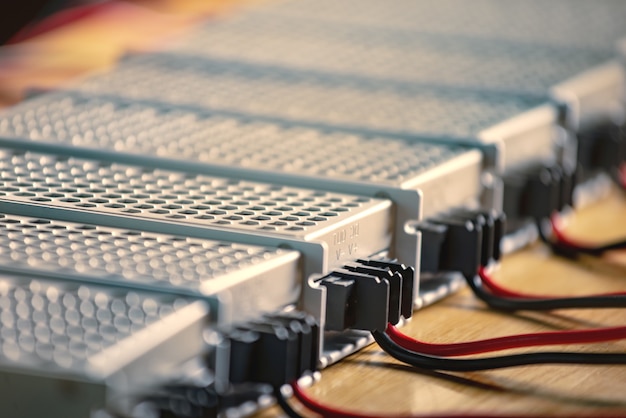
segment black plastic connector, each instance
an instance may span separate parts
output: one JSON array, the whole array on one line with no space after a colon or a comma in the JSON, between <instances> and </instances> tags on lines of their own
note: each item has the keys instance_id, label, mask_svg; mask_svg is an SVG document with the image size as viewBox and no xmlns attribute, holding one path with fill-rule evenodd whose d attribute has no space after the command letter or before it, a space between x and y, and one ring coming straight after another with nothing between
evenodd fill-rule
<instances>
[{"instance_id":1,"label":"black plastic connector","mask_svg":"<svg viewBox=\"0 0 626 418\"><path fill-rule=\"evenodd\" d=\"M416 225L416 228L422 233L422 242L420 260L420 271L425 272L436 272L440 269L442 249L447 233L447 226L444 224L438 224L425 220Z\"/></svg>"},{"instance_id":2,"label":"black plastic connector","mask_svg":"<svg viewBox=\"0 0 626 418\"><path fill-rule=\"evenodd\" d=\"M515 230L530 219L537 221L549 217L556 211L561 211L566 207L572 205L574 187L576 183L577 173L574 169L555 164L550 166L534 166L521 169L504 177L504 195L503 208L509 220L509 226L511 230Z\"/></svg>"},{"instance_id":3,"label":"black plastic connector","mask_svg":"<svg viewBox=\"0 0 626 418\"><path fill-rule=\"evenodd\" d=\"M319 327L313 318L306 314L297 312L282 312L265 316L264 318L237 325L234 329L224 335L230 344L229 380L232 384L251 383L265 383L277 387L290 382L300 377L305 371L313 371L317 369L319 346Z\"/></svg>"},{"instance_id":4,"label":"black plastic connector","mask_svg":"<svg viewBox=\"0 0 626 418\"><path fill-rule=\"evenodd\" d=\"M408 319L412 316L413 310L413 305L415 297L415 268L412 266L407 266L394 260L382 259L359 259L358 262L364 265L385 268L401 275L402 279L401 305L400 310L403 317Z\"/></svg>"},{"instance_id":5,"label":"black plastic connector","mask_svg":"<svg viewBox=\"0 0 626 418\"><path fill-rule=\"evenodd\" d=\"M396 273L387 268L366 265L356 262L358 263L347 263L344 267L345 269L350 271L372 275L389 282L388 320L391 323L395 325L400 321L401 313L402 284L403 278L399 273Z\"/></svg>"},{"instance_id":6,"label":"black plastic connector","mask_svg":"<svg viewBox=\"0 0 626 418\"><path fill-rule=\"evenodd\" d=\"M319 326L313 317L304 312L296 311L290 311L288 312L283 312L266 315L268 319L279 322L296 333L298 337L299 353L299 362L296 373L300 376L308 371L313 372L318 370L320 341L319 336Z\"/></svg>"},{"instance_id":7,"label":"black plastic connector","mask_svg":"<svg viewBox=\"0 0 626 418\"><path fill-rule=\"evenodd\" d=\"M325 330L340 331L354 327L356 320L356 306L357 300L355 280L338 277L331 274L321 279L319 283L327 289L326 306Z\"/></svg>"},{"instance_id":8,"label":"black plastic connector","mask_svg":"<svg viewBox=\"0 0 626 418\"><path fill-rule=\"evenodd\" d=\"M481 265L488 265L494 256L495 240L495 222L494 218L489 211L472 210L465 208L458 208L451 211L450 215L464 220L468 220L479 226L482 230L481 261Z\"/></svg>"},{"instance_id":9,"label":"black plastic connector","mask_svg":"<svg viewBox=\"0 0 626 418\"><path fill-rule=\"evenodd\" d=\"M624 126L609 122L603 124L586 130L578 134L578 162L581 168L581 181L587 180L596 173L601 172L611 173L618 169L620 165L626 162L626 136Z\"/></svg>"},{"instance_id":10,"label":"black plastic connector","mask_svg":"<svg viewBox=\"0 0 626 418\"><path fill-rule=\"evenodd\" d=\"M354 318L353 324L349 328L372 331L376 330L385 331L388 321L390 285L388 280L373 275L351 271L344 269L336 269L328 276L319 280L319 283L327 288L327 306L326 325L328 330L342 331L347 328L340 329L330 328L330 324L334 324L332 313L344 309L343 318ZM343 304L345 296L350 293L336 286L337 279L353 281L352 287L353 303ZM327 278L332 278L332 285L328 286ZM337 297L333 292L341 291L341 297ZM328 306L335 301L339 304L335 306Z\"/></svg>"},{"instance_id":11,"label":"black plastic connector","mask_svg":"<svg viewBox=\"0 0 626 418\"><path fill-rule=\"evenodd\" d=\"M159 413L159 418L217 418L220 407L221 401L219 397L211 387L197 387L189 385L180 385L178 386L168 386L157 390L157 393L146 397L145 400L155 406Z\"/></svg>"},{"instance_id":12,"label":"black plastic connector","mask_svg":"<svg viewBox=\"0 0 626 418\"><path fill-rule=\"evenodd\" d=\"M423 265L422 271L435 273L441 271L459 271L465 275L475 275L482 261L481 252L483 245L483 233L480 221L475 219L469 220L456 216L450 216L442 215L428 220L428 225L433 224L444 225L446 228L440 249L440 254L438 262L436 266L432 266L432 270L426 270ZM431 243L424 241L422 247L425 248L431 245ZM422 222L416 225L418 230L422 231Z\"/></svg>"}]
</instances>

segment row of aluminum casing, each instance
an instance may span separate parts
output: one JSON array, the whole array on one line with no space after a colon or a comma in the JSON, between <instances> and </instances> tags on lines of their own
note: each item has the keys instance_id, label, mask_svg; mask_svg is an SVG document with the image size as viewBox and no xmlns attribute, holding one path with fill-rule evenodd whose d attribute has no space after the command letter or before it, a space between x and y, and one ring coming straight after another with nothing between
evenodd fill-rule
<instances>
[{"instance_id":1,"label":"row of aluminum casing","mask_svg":"<svg viewBox=\"0 0 626 418\"><path fill-rule=\"evenodd\" d=\"M500 208L503 194L497 176L534 163L571 164L576 157L575 135L598 125L622 123L623 74L611 44L623 34L619 17L626 12L619 2L522 1L514 4L480 0L469 11L459 2L395 2L386 6L372 0L340 2L304 0L260 6L228 19L209 22L159 53L127 57L112 71L91 76L60 91L33 98L0 114L1 171L0 210L5 231L0 248L2 271L2 367L15 393L37 382L43 390L58 387L59 380L80 382L81 407L90 408L109 396L102 382L122 388L171 377L172 367L199 352L207 341L201 329L208 323L225 325L296 302L320 319L324 317L323 292L306 284L310 274L323 274L346 261L384 251L410 265L419 266L420 238L410 227L411 222L455 206ZM185 352L175 348L182 337L189 343Z\"/></svg>"}]
</instances>

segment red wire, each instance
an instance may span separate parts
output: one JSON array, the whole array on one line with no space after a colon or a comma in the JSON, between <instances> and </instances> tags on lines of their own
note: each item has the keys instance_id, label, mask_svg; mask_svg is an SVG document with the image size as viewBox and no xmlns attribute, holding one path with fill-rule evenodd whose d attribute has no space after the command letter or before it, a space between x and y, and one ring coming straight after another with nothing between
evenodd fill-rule
<instances>
[{"instance_id":1,"label":"red wire","mask_svg":"<svg viewBox=\"0 0 626 418\"><path fill-rule=\"evenodd\" d=\"M553 296L537 295L533 295L515 291L507 289L499 285L489 276L484 267L480 267L478 272L481 280L491 292L498 296L521 299L551 299L556 298ZM611 293L607 293L588 295L589 296L622 296L626 295L626 292L613 292Z\"/></svg>"},{"instance_id":2,"label":"red wire","mask_svg":"<svg viewBox=\"0 0 626 418\"><path fill-rule=\"evenodd\" d=\"M422 342L404 334L390 323L386 330L387 335L397 344L406 349L424 354L448 357L469 355L515 348L550 345L573 344L584 344L617 340L626 338L626 326L583 330L576 330L523 334L461 343L437 344Z\"/></svg>"},{"instance_id":3,"label":"red wire","mask_svg":"<svg viewBox=\"0 0 626 418\"><path fill-rule=\"evenodd\" d=\"M564 231L559 227L560 219L557 213L551 217L550 223L551 223L552 232L557 239L558 243L574 248L581 248L586 246L585 244L575 241L565 235Z\"/></svg>"},{"instance_id":4,"label":"red wire","mask_svg":"<svg viewBox=\"0 0 626 418\"><path fill-rule=\"evenodd\" d=\"M531 415L504 415L500 414L496 415L480 414L473 415L471 414L448 414L426 415L380 415L382 414L371 415L363 413L348 411L322 404L307 395L301 387L295 381L292 385L294 395L297 400L310 410L326 418L381 418L381 416L392 418L416 418L420 417L425 418L488 418L492 417L511 418L529 418L534 417ZM578 417L582 418L583 416Z\"/></svg>"},{"instance_id":5,"label":"red wire","mask_svg":"<svg viewBox=\"0 0 626 418\"><path fill-rule=\"evenodd\" d=\"M514 298L533 299L543 299L547 298L542 296L536 295L531 295L507 289L494 282L491 278L487 273L485 267L480 266L479 271L479 276L482 281L490 291L498 296Z\"/></svg>"},{"instance_id":6,"label":"red wire","mask_svg":"<svg viewBox=\"0 0 626 418\"><path fill-rule=\"evenodd\" d=\"M97 3L81 5L58 11L51 15L36 23L26 27L21 30L10 39L6 44L13 44L21 42L40 35L84 18L101 11L113 4L107 1Z\"/></svg>"}]
</instances>

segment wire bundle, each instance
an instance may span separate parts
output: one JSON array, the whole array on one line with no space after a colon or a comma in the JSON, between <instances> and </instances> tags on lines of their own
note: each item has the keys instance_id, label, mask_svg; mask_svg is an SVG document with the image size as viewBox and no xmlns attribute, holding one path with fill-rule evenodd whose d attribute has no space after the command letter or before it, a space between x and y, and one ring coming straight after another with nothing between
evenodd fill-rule
<instances>
[{"instance_id":1,"label":"wire bundle","mask_svg":"<svg viewBox=\"0 0 626 418\"><path fill-rule=\"evenodd\" d=\"M543 296L535 296L514 292L504 288L498 285L490 279L483 268L481 268L478 275L464 277L476 297L480 299L492 308L505 311L529 310L542 311L561 309L604 308L626 308L626 293L612 293L596 295L576 297L565 297L559 298Z\"/></svg>"},{"instance_id":2,"label":"wire bundle","mask_svg":"<svg viewBox=\"0 0 626 418\"><path fill-rule=\"evenodd\" d=\"M597 245L591 245L571 239L566 234L560 227L561 221L558 215L553 215L550 221L552 240L545 236L540 225L538 227L541 239L557 254L572 258L582 255L586 255L599 257L610 251L621 250L626 250L626 240L619 240L607 244ZM626 170L624 170L624 177L626 182Z\"/></svg>"}]
</instances>

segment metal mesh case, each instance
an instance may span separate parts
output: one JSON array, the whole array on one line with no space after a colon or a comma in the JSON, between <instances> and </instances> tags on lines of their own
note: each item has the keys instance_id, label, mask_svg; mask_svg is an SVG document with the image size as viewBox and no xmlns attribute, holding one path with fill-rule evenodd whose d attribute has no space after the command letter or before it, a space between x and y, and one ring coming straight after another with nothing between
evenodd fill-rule
<instances>
[{"instance_id":1,"label":"metal mesh case","mask_svg":"<svg viewBox=\"0 0 626 418\"><path fill-rule=\"evenodd\" d=\"M231 60L264 65L278 65L300 70L310 70L348 75L390 83L432 84L484 91L497 91L546 97L551 87L612 58L614 51L507 42L497 39L471 39L449 35L436 35L419 32L412 33L374 26L346 25L331 21L326 22L267 13L260 12L239 15L232 19L205 24L168 48L171 52L197 55L217 59Z\"/></svg>"},{"instance_id":2,"label":"metal mesh case","mask_svg":"<svg viewBox=\"0 0 626 418\"><path fill-rule=\"evenodd\" d=\"M112 152L111 159L207 173L218 173L283 184L370 196L387 195L396 203L394 252L408 264L416 265L416 236L406 233L404 226L407 222L459 205L475 205L482 192L481 180L482 160L479 153L462 147L415 142L387 137L346 133L302 127L289 127L276 123L246 118L94 97L67 96L62 94L48 94L27 101L0 115L0 136L31 139L32 143L18 139L16 145L28 148L46 144L60 148L72 146L61 152L90 154L101 158Z\"/></svg>"},{"instance_id":3,"label":"metal mesh case","mask_svg":"<svg viewBox=\"0 0 626 418\"><path fill-rule=\"evenodd\" d=\"M423 33L420 28L410 31L378 26L346 25L342 23L266 13L260 8L257 13L244 14L230 21L205 25L171 47L170 51L265 65L277 65L300 70L328 72L347 75L385 83L435 85L480 91L491 91L550 98L568 106L568 122L575 127L606 121L613 115L623 99L624 74L621 66L612 60L615 54L608 41L605 48L586 47L582 44L556 45L514 40L503 40L497 33L491 38L476 38L447 34Z\"/></svg>"},{"instance_id":4,"label":"metal mesh case","mask_svg":"<svg viewBox=\"0 0 626 418\"><path fill-rule=\"evenodd\" d=\"M287 123L294 123L360 132L387 134L425 141L463 144L486 149L490 163L511 166L554 156L555 131L558 120L557 110L540 99L507 95L465 92L422 86L411 86L360 80L341 75L303 71L186 56L162 54L153 54L127 58L112 72L95 76L76 85L76 89L86 93L115 95L129 98L232 113Z\"/></svg>"},{"instance_id":5,"label":"metal mesh case","mask_svg":"<svg viewBox=\"0 0 626 418\"><path fill-rule=\"evenodd\" d=\"M387 200L232 179L225 177L192 174L27 152L5 150L0 152L2 169L2 183L0 187L0 209L12 213L40 216L162 233L270 246L286 245L302 251L305 277L313 273L323 273L345 261L372 254L390 248L391 203Z\"/></svg>"},{"instance_id":6,"label":"metal mesh case","mask_svg":"<svg viewBox=\"0 0 626 418\"><path fill-rule=\"evenodd\" d=\"M4 413L13 416L42 416L51 417L88 416L90 411L109 402L114 393L128 393L158 382L176 366L201 352L204 346L201 335L208 308L200 301L193 302L173 295L150 293L69 281L59 281L34 277L0 274L0 319L2 326L0 337L0 407Z\"/></svg>"},{"instance_id":7,"label":"metal mesh case","mask_svg":"<svg viewBox=\"0 0 626 418\"><path fill-rule=\"evenodd\" d=\"M275 310L296 300L300 289L299 256L297 252L281 249L269 248L122 229L14 215L0 215L0 270L61 279L104 284L127 288L134 288L206 299L212 307L213 321L226 324L235 320L242 320L264 312ZM40 196L53 193L49 188L47 192L38 192ZM7 195L6 186L2 194Z\"/></svg>"},{"instance_id":8,"label":"metal mesh case","mask_svg":"<svg viewBox=\"0 0 626 418\"><path fill-rule=\"evenodd\" d=\"M622 23L626 18L626 5L618 0L600 0L591 2L584 0L527 0L512 2L503 2L496 0L475 0L469 8L464 0L423 1L395 0L391 3L382 3L375 0L356 0L337 2L330 0L297 0L259 6L259 12L265 12L320 21L332 21L350 25L392 28L398 32L407 31L429 34L448 34L477 39L499 39L530 44L544 44L565 47L577 47L610 50L615 40L626 35L626 29Z\"/></svg>"}]
</instances>

